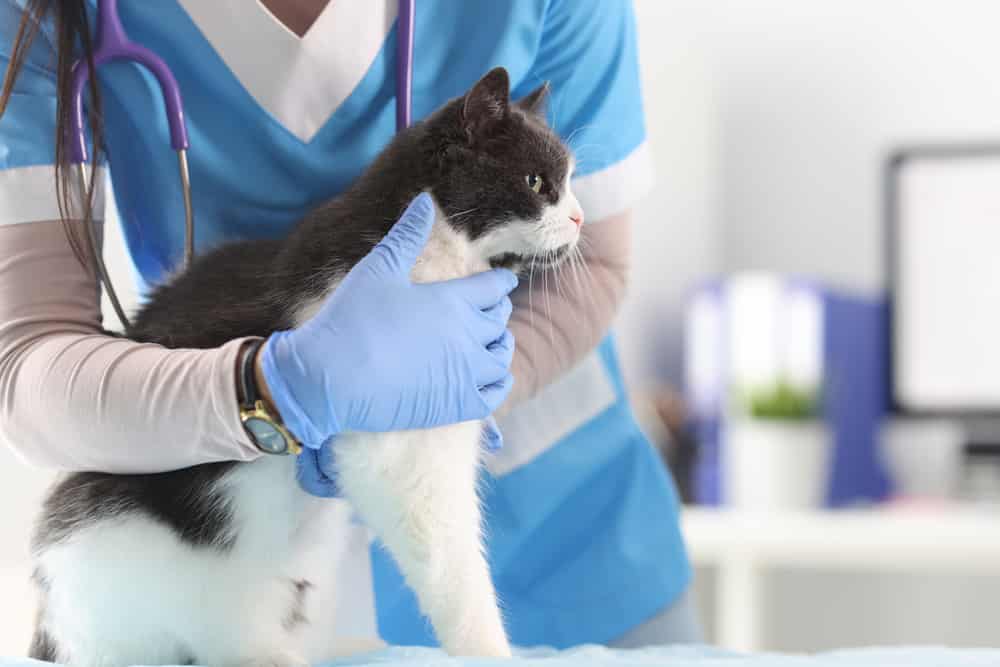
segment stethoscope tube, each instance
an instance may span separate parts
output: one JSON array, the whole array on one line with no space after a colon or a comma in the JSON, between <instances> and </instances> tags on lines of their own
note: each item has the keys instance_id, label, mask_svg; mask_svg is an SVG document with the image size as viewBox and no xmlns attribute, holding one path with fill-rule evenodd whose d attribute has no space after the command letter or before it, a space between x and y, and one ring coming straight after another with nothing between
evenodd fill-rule
<instances>
[{"instance_id":1,"label":"stethoscope tube","mask_svg":"<svg viewBox=\"0 0 1000 667\"><path fill-rule=\"evenodd\" d=\"M178 84L164 61L147 49L128 39L118 13L117 0L97 0L97 46L93 55L94 68L111 60L130 60L142 65L152 72L159 84L165 105L172 146L176 152L185 214L185 234L183 266L187 267L194 258L194 212L191 191L191 180L187 157L188 139L181 95ZM396 127L397 133L411 124L415 0L398 0L396 91ZM69 161L73 165L81 197L86 208L91 185L86 171L87 151L83 103L84 86L91 73L87 60L80 60L72 67L72 90L69 141ZM111 280L101 250L101 241L91 220L88 229L88 242L102 285L123 328L128 330L130 323Z\"/></svg>"},{"instance_id":2,"label":"stethoscope tube","mask_svg":"<svg viewBox=\"0 0 1000 667\"><path fill-rule=\"evenodd\" d=\"M93 54L94 68L111 61L130 61L141 65L153 74L159 85L165 106L172 147L177 153L185 212L185 232L184 267L189 264L194 254L194 215L186 151L189 145L179 86L166 63L154 53L129 39L120 20L117 0L97 0L97 23L96 48ZM82 59L74 64L71 72L72 102L68 151L70 163L74 165L85 208L89 205L90 184L84 166L87 160L87 153L83 101L84 88L89 77L94 74L87 60ZM87 233L89 246L102 284L116 314L124 329L129 329L129 322L107 270L97 232L91 219Z\"/></svg>"},{"instance_id":3,"label":"stethoscope tube","mask_svg":"<svg viewBox=\"0 0 1000 667\"><path fill-rule=\"evenodd\" d=\"M411 124L414 33L414 23L415 17L414 0L400 0L398 6L397 39L396 103L396 132L400 132Z\"/></svg>"}]
</instances>

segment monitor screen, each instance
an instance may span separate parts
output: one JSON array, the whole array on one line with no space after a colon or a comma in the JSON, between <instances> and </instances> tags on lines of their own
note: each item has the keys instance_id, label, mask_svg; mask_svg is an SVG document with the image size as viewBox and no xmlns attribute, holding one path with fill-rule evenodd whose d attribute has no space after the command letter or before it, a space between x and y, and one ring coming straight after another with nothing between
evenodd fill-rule
<instances>
[{"instance_id":1,"label":"monitor screen","mask_svg":"<svg viewBox=\"0 0 1000 667\"><path fill-rule=\"evenodd\" d=\"M894 161L891 173L892 248L893 356L892 384L895 402L902 411L940 413L1000 413L1000 147L996 150L912 151Z\"/></svg>"}]
</instances>

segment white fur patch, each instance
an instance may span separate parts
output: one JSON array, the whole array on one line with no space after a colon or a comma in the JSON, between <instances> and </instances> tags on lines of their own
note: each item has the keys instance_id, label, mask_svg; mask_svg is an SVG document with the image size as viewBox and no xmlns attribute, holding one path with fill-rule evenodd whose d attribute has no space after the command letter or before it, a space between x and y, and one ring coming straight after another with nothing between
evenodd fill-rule
<instances>
[{"instance_id":1,"label":"white fur patch","mask_svg":"<svg viewBox=\"0 0 1000 667\"><path fill-rule=\"evenodd\" d=\"M488 260L492 255L483 253L482 248L471 244L465 236L457 231L447 222L447 218L435 202L435 222L423 252L417 260L411 273L411 279L416 283L439 281L467 276L490 269ZM321 296L303 303L295 311L293 322L298 326L310 319L316 314L328 296L339 284L341 277L330 284L328 290Z\"/></svg>"},{"instance_id":2,"label":"white fur patch","mask_svg":"<svg viewBox=\"0 0 1000 667\"><path fill-rule=\"evenodd\" d=\"M536 220L515 220L509 221L477 239L474 244L476 253L488 258L500 256L511 252L528 260L535 258L544 262L549 253L553 253L561 249L574 247L579 240L581 227L571 219L575 216L582 216L582 210L571 188L572 169L570 169L562 185L560 196L556 204L548 204L542 210L540 218Z\"/></svg>"}]
</instances>

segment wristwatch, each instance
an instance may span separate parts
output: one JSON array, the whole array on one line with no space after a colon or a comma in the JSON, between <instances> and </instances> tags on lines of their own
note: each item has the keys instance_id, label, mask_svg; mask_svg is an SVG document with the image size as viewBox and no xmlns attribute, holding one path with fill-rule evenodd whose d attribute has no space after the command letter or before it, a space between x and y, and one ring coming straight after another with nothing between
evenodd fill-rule
<instances>
[{"instance_id":1,"label":"wristwatch","mask_svg":"<svg viewBox=\"0 0 1000 667\"><path fill-rule=\"evenodd\" d=\"M240 360L238 372L240 392L240 418L245 430L253 443L263 453L277 455L300 454L301 446L284 425L280 419L261 397L256 381L255 368L255 361L258 351L265 341L257 340L246 347Z\"/></svg>"}]
</instances>

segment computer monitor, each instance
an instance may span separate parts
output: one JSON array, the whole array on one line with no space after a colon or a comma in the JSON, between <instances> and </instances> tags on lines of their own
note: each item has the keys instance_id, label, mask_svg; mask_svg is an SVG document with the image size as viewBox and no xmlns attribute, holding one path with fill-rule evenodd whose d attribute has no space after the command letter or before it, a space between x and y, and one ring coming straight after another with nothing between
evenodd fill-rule
<instances>
[{"instance_id":1,"label":"computer monitor","mask_svg":"<svg viewBox=\"0 0 1000 667\"><path fill-rule=\"evenodd\" d=\"M891 383L894 408L905 414L985 418L993 423L1000 414L1000 144L990 146L930 147L901 150L891 157L886 168L888 236L887 241L891 314Z\"/></svg>"}]
</instances>

